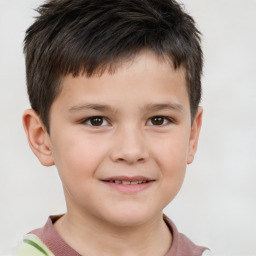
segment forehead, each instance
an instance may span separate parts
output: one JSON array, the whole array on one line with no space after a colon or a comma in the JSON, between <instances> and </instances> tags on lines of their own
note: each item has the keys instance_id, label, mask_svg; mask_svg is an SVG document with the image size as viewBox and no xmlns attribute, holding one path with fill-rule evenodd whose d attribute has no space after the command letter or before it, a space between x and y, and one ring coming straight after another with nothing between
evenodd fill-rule
<instances>
[{"instance_id":1,"label":"forehead","mask_svg":"<svg viewBox=\"0 0 256 256\"><path fill-rule=\"evenodd\" d=\"M83 74L75 77L70 74L64 77L61 84L61 92L55 101L66 101L66 104L74 104L74 102L83 104L83 102L96 101L106 103L117 104L125 102L128 104L134 104L135 102L139 104L150 104L159 101L180 101L183 99L183 104L188 103L188 95L186 85L185 71L182 67L175 69L171 61L167 58L160 57L149 51L144 51L128 61L120 61L115 69L110 72L107 70L101 74L96 74L90 77Z\"/></svg>"}]
</instances>

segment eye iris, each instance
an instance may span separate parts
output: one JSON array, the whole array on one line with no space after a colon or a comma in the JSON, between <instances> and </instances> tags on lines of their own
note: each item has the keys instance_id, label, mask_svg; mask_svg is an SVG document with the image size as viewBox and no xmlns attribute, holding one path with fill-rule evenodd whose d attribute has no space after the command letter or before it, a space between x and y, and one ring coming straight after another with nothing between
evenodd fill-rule
<instances>
[{"instance_id":1,"label":"eye iris","mask_svg":"<svg viewBox=\"0 0 256 256\"><path fill-rule=\"evenodd\" d=\"M92 118L91 121L90 119L91 125L95 126L99 126L103 124L103 118L98 117L94 117L96 118Z\"/></svg>"},{"instance_id":2,"label":"eye iris","mask_svg":"<svg viewBox=\"0 0 256 256\"><path fill-rule=\"evenodd\" d=\"M151 120L153 125L162 125L164 122L164 118L162 117L153 117L155 118L151 118L153 119Z\"/></svg>"}]
</instances>

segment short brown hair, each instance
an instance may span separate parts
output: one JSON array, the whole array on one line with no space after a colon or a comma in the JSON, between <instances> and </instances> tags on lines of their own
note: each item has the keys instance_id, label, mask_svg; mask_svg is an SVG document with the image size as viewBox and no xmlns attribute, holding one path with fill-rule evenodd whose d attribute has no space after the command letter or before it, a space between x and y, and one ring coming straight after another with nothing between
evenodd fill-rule
<instances>
[{"instance_id":1,"label":"short brown hair","mask_svg":"<svg viewBox=\"0 0 256 256\"><path fill-rule=\"evenodd\" d=\"M28 28L24 42L24 49L26 60L26 70L28 94L32 108L38 113L49 133L49 112L53 102L61 90L61 78L70 73L76 76L82 73L90 77L96 73L100 74L106 70L111 71L117 62L132 58L141 51L145 49L151 50L159 56L168 57L173 63L175 68L184 67L186 71L187 88L189 96L192 120L196 113L201 97L201 79L203 59L200 43L200 33L196 27L193 18L185 12L181 6L173 0L54 0L50 0L38 8L39 15L33 24Z\"/></svg>"}]
</instances>

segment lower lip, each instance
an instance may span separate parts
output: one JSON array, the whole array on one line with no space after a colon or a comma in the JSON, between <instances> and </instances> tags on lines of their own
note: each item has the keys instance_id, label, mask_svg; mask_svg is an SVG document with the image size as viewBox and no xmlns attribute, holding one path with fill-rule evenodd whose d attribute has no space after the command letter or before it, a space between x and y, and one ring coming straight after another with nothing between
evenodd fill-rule
<instances>
[{"instance_id":1,"label":"lower lip","mask_svg":"<svg viewBox=\"0 0 256 256\"><path fill-rule=\"evenodd\" d=\"M137 193L142 191L148 188L152 185L154 181L150 181L145 183L137 184L124 184L109 182L103 181L105 184L114 189L120 192L130 194Z\"/></svg>"}]
</instances>

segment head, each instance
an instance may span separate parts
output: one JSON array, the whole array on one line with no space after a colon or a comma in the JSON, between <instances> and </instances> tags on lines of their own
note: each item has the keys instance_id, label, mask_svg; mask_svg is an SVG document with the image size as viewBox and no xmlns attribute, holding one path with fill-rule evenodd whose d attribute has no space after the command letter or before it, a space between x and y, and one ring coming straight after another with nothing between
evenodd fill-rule
<instances>
[{"instance_id":1,"label":"head","mask_svg":"<svg viewBox=\"0 0 256 256\"><path fill-rule=\"evenodd\" d=\"M200 81L202 65L202 55L199 42L199 33L195 27L193 19L185 13L176 2L169 0L120 0L116 1L110 0L55 0L46 4L39 9L40 15L32 26L28 29L25 44L28 90L33 110L24 113L24 126L32 149L43 165L49 166L55 164L59 172L63 184L69 216L86 215L86 219L100 220L120 226L139 225L160 215L164 207L175 197L181 186L185 173L186 165L192 162L196 149L201 123L202 110L198 107L201 95Z\"/></svg>"},{"instance_id":2,"label":"head","mask_svg":"<svg viewBox=\"0 0 256 256\"><path fill-rule=\"evenodd\" d=\"M187 90L189 97L192 122L197 111L201 96L202 54L200 44L200 35L191 16L185 13L181 6L173 0L135 0L127 1L99 0L95 1L87 0L52 0L38 8L39 16L31 27L27 30L24 49L26 60L27 83L29 98L33 109L38 113L48 132L50 132L49 116L52 104L62 90L62 78L71 73L75 77L82 73L89 77L102 74L106 71L113 74L121 64L135 58L142 50L150 50L164 60L168 60L177 69L183 67L185 71Z\"/></svg>"}]
</instances>

